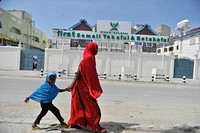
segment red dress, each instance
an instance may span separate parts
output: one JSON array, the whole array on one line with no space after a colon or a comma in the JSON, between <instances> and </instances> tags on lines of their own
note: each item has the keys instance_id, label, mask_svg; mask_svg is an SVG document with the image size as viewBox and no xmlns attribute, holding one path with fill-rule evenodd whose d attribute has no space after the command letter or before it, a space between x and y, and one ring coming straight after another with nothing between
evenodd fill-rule
<instances>
[{"instance_id":1,"label":"red dress","mask_svg":"<svg viewBox=\"0 0 200 133\"><path fill-rule=\"evenodd\" d=\"M101 87L99 81L96 69L95 55L98 48L97 44L93 42L90 42L86 47L83 54L83 59L79 65L79 70L81 74L81 75L76 81L73 87L72 92L71 106L70 119L68 122L69 125L76 125L78 124L82 126L86 127L90 130L96 131L101 129L100 125L99 124L101 116L101 112L99 106L97 102L97 99L102 93L103 92Z\"/></svg>"}]
</instances>

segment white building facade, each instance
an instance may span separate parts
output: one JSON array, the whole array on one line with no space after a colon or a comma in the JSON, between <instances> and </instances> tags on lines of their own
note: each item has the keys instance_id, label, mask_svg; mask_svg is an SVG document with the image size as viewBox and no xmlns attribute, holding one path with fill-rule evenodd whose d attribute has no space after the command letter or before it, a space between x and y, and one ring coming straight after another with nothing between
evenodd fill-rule
<instances>
[{"instance_id":1,"label":"white building facade","mask_svg":"<svg viewBox=\"0 0 200 133\"><path fill-rule=\"evenodd\" d=\"M125 21L119 21L97 20L97 27L90 31L59 29L54 28L53 31L52 43L56 44L56 48L45 48L45 62L44 69L45 71L60 70L66 70L68 74L72 74L76 71L81 60L84 48L78 47L78 50L71 50L70 44L72 39L78 42L78 40L83 39L95 41L99 46L99 52L97 56L97 70L100 75L105 73L110 76L118 75L120 73L126 75L132 75L136 74L142 78L151 78L152 74L152 69L158 69L163 70L163 74L170 76L172 79L173 75L174 57L168 56L156 55L156 53L143 53L137 50L137 48L142 46L135 45L139 43L144 44L149 44L149 48L151 43L158 44L162 43L167 44L170 39L166 36L151 35L135 34L131 34L131 22ZM114 51L122 51L120 52L112 52Z\"/></svg>"},{"instance_id":2,"label":"white building facade","mask_svg":"<svg viewBox=\"0 0 200 133\"><path fill-rule=\"evenodd\" d=\"M173 38L171 45L169 45L162 47L161 45L161 47L157 49L157 54L160 55L170 55L174 56L177 60L184 60L186 64L192 63L193 64L192 75L191 75L193 79L200 79L200 41L200 27L191 30L185 33L181 36L180 35ZM180 66L181 63L184 68L184 63L179 62L179 65L177 67L181 67ZM188 69L186 67L188 66L185 66L185 69ZM174 75L175 77L177 76L175 75ZM183 69L182 72L184 69L183 67ZM176 67L176 65L174 66ZM184 70L186 71L188 70Z\"/></svg>"}]
</instances>

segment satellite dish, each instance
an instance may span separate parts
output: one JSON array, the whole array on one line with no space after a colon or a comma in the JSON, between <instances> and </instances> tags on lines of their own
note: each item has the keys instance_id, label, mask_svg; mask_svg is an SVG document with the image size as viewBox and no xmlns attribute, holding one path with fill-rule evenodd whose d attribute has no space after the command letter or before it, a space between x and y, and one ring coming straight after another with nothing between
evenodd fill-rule
<instances>
[{"instance_id":1,"label":"satellite dish","mask_svg":"<svg viewBox=\"0 0 200 133\"><path fill-rule=\"evenodd\" d=\"M186 19L178 23L177 24L177 28L176 29L181 32L185 30L185 29L189 29L190 27L189 28L190 21L187 19Z\"/></svg>"}]
</instances>

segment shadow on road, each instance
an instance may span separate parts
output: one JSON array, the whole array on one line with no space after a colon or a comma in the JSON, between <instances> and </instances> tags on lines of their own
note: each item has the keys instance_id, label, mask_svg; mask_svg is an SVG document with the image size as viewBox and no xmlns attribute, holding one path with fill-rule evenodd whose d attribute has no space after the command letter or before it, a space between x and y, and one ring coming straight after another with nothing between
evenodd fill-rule
<instances>
[{"instance_id":1,"label":"shadow on road","mask_svg":"<svg viewBox=\"0 0 200 133\"><path fill-rule=\"evenodd\" d=\"M100 125L105 128L107 129L108 133L110 132L115 133L120 133L124 131L122 130L130 129L130 127L138 126L140 124L130 123L125 123L109 122L101 122ZM91 132L85 129L80 129L82 130L64 130L60 133L86 133Z\"/></svg>"}]
</instances>

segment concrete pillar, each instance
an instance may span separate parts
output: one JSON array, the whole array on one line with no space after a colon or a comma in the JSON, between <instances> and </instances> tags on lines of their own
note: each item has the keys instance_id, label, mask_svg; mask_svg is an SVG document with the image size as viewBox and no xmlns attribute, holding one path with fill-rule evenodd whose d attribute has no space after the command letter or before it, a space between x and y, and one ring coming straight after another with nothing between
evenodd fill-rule
<instances>
[{"instance_id":1,"label":"concrete pillar","mask_svg":"<svg viewBox=\"0 0 200 133\"><path fill-rule=\"evenodd\" d=\"M137 75L141 77L142 76L141 72L142 66L141 58L139 54L138 56L137 69Z\"/></svg>"}]
</instances>

